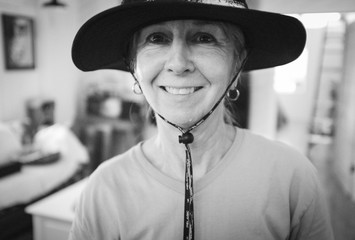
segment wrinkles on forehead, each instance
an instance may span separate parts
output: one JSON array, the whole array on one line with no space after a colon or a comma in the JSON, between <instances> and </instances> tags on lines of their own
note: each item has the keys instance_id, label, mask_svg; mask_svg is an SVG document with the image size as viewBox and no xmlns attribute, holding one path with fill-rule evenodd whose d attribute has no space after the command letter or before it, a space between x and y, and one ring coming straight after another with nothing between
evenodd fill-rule
<instances>
[{"instance_id":1,"label":"wrinkles on forehead","mask_svg":"<svg viewBox=\"0 0 355 240\"><path fill-rule=\"evenodd\" d=\"M235 25L230 23L214 21L200 20L174 20L172 21L163 22L159 23L153 25L156 26L164 26L168 24L171 24L178 21L183 21L191 23L198 28L202 28L206 27L207 28L211 26L218 26L223 32L227 39L233 42L234 49L234 53L238 61L239 65L245 57L247 53L246 48L245 38L243 33L241 29ZM140 35L143 30L151 26L148 26L136 32L131 39L129 47L128 56L128 60L130 67L131 71L134 71L136 58L137 53L138 41Z\"/></svg>"}]
</instances>

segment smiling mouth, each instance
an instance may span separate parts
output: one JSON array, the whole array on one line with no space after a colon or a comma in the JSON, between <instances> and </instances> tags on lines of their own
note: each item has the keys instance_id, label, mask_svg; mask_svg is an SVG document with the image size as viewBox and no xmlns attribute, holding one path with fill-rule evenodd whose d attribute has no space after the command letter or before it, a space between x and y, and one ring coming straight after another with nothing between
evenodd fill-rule
<instances>
[{"instance_id":1,"label":"smiling mouth","mask_svg":"<svg viewBox=\"0 0 355 240\"><path fill-rule=\"evenodd\" d=\"M173 87L162 86L161 88L165 91L171 94L176 95L186 95L191 94L203 88L201 87L183 87L179 88Z\"/></svg>"}]
</instances>

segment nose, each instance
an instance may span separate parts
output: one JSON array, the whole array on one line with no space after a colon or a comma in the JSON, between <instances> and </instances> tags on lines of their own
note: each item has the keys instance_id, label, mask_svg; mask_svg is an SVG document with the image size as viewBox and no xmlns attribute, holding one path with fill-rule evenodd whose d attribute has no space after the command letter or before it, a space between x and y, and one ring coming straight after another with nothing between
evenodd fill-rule
<instances>
[{"instance_id":1,"label":"nose","mask_svg":"<svg viewBox=\"0 0 355 240\"><path fill-rule=\"evenodd\" d=\"M168 71L178 75L194 71L195 67L191 58L191 53L189 48L187 44L182 40L177 40L173 41L170 47L165 65L165 69Z\"/></svg>"}]
</instances>

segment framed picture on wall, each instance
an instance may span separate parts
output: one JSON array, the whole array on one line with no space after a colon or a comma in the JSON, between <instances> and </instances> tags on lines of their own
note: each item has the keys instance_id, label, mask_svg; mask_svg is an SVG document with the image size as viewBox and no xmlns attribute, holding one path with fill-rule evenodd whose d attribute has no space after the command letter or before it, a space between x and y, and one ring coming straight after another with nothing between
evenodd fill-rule
<instances>
[{"instance_id":1,"label":"framed picture on wall","mask_svg":"<svg viewBox=\"0 0 355 240\"><path fill-rule=\"evenodd\" d=\"M3 39L4 47L5 68L10 70L19 69L35 69L34 41L34 22L32 18L25 16L2 14Z\"/></svg>"}]
</instances>

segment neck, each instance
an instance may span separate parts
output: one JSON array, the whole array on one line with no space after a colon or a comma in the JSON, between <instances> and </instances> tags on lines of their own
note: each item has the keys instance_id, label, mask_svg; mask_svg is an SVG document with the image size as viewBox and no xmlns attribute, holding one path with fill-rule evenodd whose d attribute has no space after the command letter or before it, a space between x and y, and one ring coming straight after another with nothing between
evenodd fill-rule
<instances>
[{"instance_id":1,"label":"neck","mask_svg":"<svg viewBox=\"0 0 355 240\"><path fill-rule=\"evenodd\" d=\"M235 133L234 127L226 124L223 119L223 114L217 109L206 121L191 132L194 136L194 142L188 146L190 146L194 171L194 179L199 179L216 166L230 147L234 139ZM161 171L169 176L179 180L184 180L185 170L185 163L186 159L185 152L185 145L178 142L178 136L182 134L179 130L157 117L157 123L158 131L156 136L145 143L143 149L150 162Z\"/></svg>"}]
</instances>

